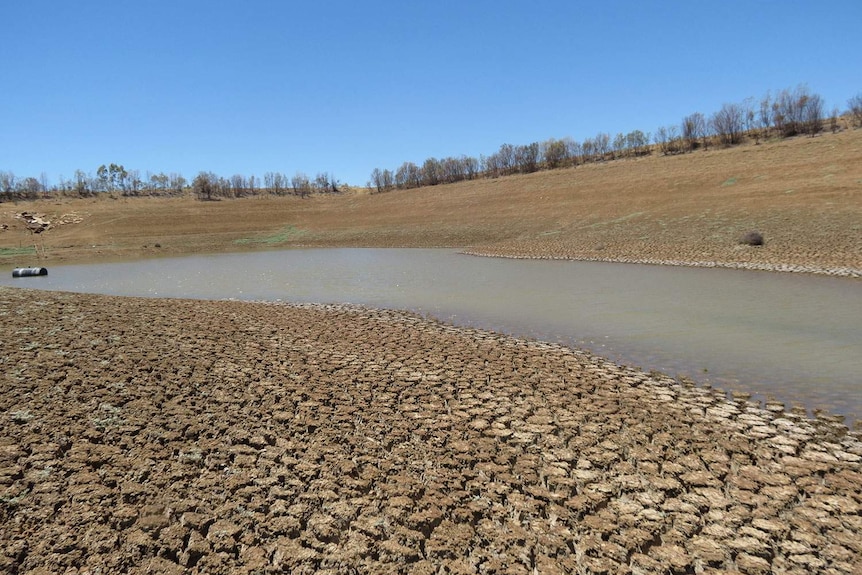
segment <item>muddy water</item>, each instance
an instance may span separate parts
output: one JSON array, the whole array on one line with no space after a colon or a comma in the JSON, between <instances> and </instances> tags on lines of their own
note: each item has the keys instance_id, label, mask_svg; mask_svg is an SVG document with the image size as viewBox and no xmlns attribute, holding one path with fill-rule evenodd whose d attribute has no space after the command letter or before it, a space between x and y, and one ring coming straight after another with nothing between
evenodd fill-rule
<instances>
[{"instance_id":1,"label":"muddy water","mask_svg":"<svg viewBox=\"0 0 862 575\"><path fill-rule=\"evenodd\" d=\"M408 309L449 322L582 347L621 363L683 376L729 390L747 391L761 399L771 397L787 402L847 415L851 421L862 415L862 283L855 280L792 274L582 262L493 259L466 256L447 250L386 249L313 249L192 257L81 266L53 266L46 277L15 279L4 272L0 284L121 295L336 303L347 302L385 308Z\"/></svg>"}]
</instances>

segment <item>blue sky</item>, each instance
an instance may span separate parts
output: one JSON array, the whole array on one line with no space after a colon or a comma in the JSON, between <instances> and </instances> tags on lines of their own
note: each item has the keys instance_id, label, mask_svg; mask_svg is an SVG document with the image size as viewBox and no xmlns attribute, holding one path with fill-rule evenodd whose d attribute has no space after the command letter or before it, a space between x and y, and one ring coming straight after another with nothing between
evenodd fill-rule
<instances>
[{"instance_id":1,"label":"blue sky","mask_svg":"<svg viewBox=\"0 0 862 575\"><path fill-rule=\"evenodd\" d=\"M403 1L125 0L91 1L3 0L0 4L0 79L0 168L21 177L46 174L50 182L114 162L144 172L179 172L189 179L204 169L223 176L330 172L344 183L364 185L374 167L396 169L404 160L420 163L429 157L491 154L503 143L521 144L569 136L579 141L602 132L654 131L696 111L709 115L725 104L804 84L824 98L827 110L846 108L847 100L862 91L862 4L859 0L573 1Z\"/></svg>"}]
</instances>

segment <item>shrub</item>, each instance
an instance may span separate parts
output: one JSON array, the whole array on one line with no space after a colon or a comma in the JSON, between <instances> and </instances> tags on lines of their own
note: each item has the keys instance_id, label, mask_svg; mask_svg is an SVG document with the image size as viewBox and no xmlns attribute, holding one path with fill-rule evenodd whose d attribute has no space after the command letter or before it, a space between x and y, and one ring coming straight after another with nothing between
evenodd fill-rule
<instances>
[{"instance_id":1,"label":"shrub","mask_svg":"<svg viewBox=\"0 0 862 575\"><path fill-rule=\"evenodd\" d=\"M764 245L764 240L763 236L760 232L756 231L749 231L740 238L740 243L751 246L760 246Z\"/></svg>"}]
</instances>

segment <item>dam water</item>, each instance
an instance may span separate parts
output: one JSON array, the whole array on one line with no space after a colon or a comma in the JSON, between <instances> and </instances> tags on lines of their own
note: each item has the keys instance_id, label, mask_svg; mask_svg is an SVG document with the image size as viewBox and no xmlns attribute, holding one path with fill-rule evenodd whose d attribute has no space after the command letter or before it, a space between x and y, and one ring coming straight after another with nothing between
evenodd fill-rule
<instances>
[{"instance_id":1,"label":"dam water","mask_svg":"<svg viewBox=\"0 0 862 575\"><path fill-rule=\"evenodd\" d=\"M445 249L352 249L329 248L167 258L121 263L51 266L48 276L16 279L4 271L0 285L116 295L177 298L261 300L306 303L349 303L381 308L405 309L450 323L583 348L621 364L688 377L700 383L753 394L756 399L775 398L788 404L845 415L849 422L862 417L862 283L858 280L797 274L588 262L496 259L467 256Z\"/></svg>"}]
</instances>

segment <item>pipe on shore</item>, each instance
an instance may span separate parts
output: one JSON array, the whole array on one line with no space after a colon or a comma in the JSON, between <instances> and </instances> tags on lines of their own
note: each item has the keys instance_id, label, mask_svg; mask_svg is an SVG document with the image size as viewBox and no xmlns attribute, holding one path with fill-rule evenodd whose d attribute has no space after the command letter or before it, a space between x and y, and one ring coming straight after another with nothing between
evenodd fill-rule
<instances>
[{"instance_id":1,"label":"pipe on shore","mask_svg":"<svg viewBox=\"0 0 862 575\"><path fill-rule=\"evenodd\" d=\"M27 268L15 268L12 273L13 278L27 277L36 276L46 276L48 273L47 269L43 267L31 267Z\"/></svg>"}]
</instances>

